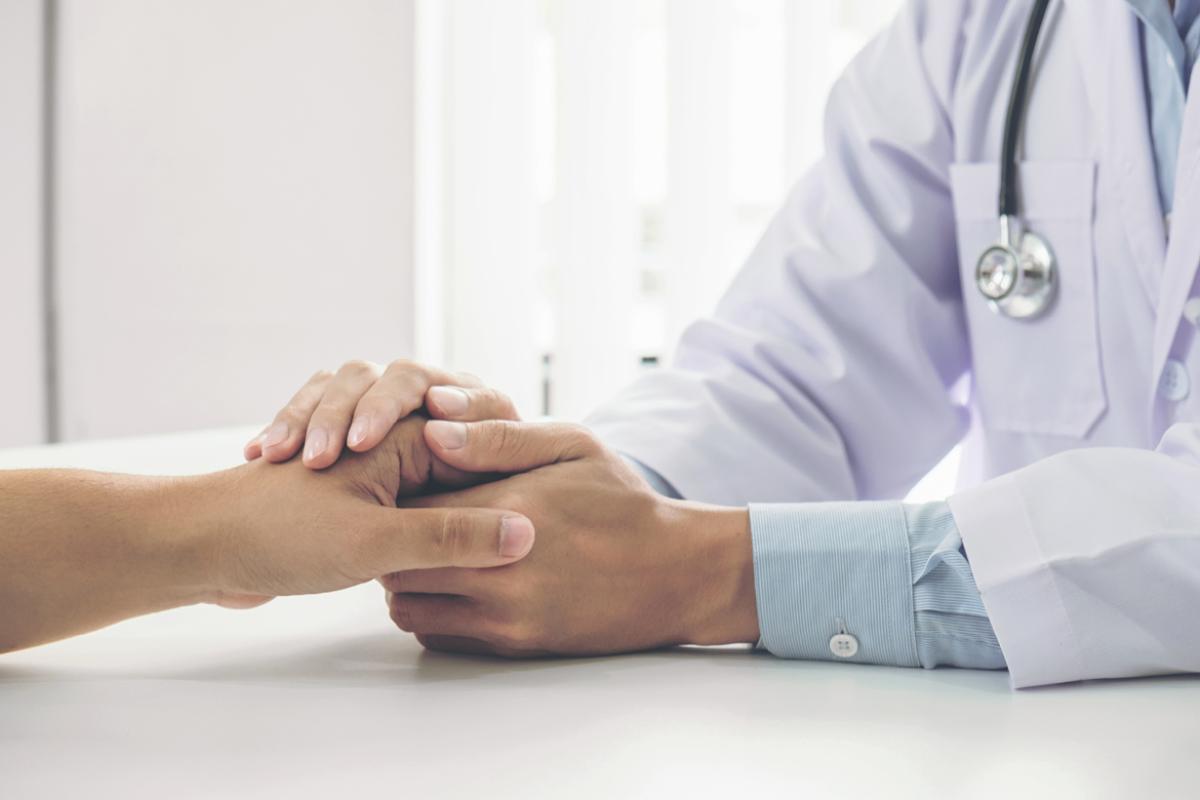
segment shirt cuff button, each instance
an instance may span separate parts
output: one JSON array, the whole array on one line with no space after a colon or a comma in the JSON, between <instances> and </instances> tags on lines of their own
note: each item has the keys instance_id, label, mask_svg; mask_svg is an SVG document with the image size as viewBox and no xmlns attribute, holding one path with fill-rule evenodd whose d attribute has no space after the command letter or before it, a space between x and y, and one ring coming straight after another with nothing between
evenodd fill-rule
<instances>
[{"instance_id":1,"label":"shirt cuff button","mask_svg":"<svg viewBox=\"0 0 1200 800\"><path fill-rule=\"evenodd\" d=\"M829 648L833 655L838 658L851 658L857 654L859 648L859 644L856 637L848 633L839 633L831 638L829 642Z\"/></svg>"}]
</instances>

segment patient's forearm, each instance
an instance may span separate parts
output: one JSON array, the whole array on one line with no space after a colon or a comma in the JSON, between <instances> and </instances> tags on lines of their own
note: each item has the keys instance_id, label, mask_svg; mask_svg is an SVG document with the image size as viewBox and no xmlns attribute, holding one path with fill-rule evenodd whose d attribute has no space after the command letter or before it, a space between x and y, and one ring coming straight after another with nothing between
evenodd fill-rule
<instances>
[{"instance_id":1,"label":"patient's forearm","mask_svg":"<svg viewBox=\"0 0 1200 800\"><path fill-rule=\"evenodd\" d=\"M276 466L260 460L221 472L190 478L153 478L70 471L0 472L0 652L25 647L101 627L128 617L196 602L210 602L230 608L251 608L278 596L338 591L402 570L442 567L482 568L509 565L529 554L534 538L533 524L519 513L497 509L398 509L394 506L413 452L411 436L423 437L423 427L396 425L383 444L367 453L344 454L330 469L316 471L296 460Z\"/></svg>"},{"instance_id":2,"label":"patient's forearm","mask_svg":"<svg viewBox=\"0 0 1200 800\"><path fill-rule=\"evenodd\" d=\"M0 652L31 646L102 627L128 617L206 600L202 568L204 561L197 519L205 504L201 500L203 478L155 478L61 470L0 472Z\"/></svg>"}]
</instances>

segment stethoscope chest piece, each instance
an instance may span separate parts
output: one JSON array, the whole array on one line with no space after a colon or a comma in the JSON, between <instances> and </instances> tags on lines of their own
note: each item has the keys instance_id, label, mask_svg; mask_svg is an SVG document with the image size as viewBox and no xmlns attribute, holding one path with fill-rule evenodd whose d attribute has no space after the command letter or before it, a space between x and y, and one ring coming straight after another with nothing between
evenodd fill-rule
<instances>
[{"instance_id":1,"label":"stethoscope chest piece","mask_svg":"<svg viewBox=\"0 0 1200 800\"><path fill-rule=\"evenodd\" d=\"M986 249L977 262L975 278L977 287L994 312L1016 319L1024 319L1038 316L1052 304L1056 290L1057 278L1054 257L1046 241L1032 232L1022 232L1017 243L1013 241L1009 219L1003 217L1000 242Z\"/></svg>"}]
</instances>

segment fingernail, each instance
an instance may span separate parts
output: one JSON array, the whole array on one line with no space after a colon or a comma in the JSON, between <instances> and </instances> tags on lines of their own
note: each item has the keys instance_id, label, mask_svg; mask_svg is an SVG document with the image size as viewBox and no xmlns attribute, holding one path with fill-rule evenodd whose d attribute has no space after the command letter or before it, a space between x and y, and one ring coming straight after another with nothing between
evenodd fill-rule
<instances>
[{"instance_id":1,"label":"fingernail","mask_svg":"<svg viewBox=\"0 0 1200 800\"><path fill-rule=\"evenodd\" d=\"M438 420L432 420L426 423L427 429L434 440L444 448L450 450L459 449L465 446L467 439L467 428L464 423Z\"/></svg>"},{"instance_id":2,"label":"fingernail","mask_svg":"<svg viewBox=\"0 0 1200 800\"><path fill-rule=\"evenodd\" d=\"M469 405L469 398L466 392L454 387L442 386L436 386L429 389L429 396L444 413L449 416L459 416L467 412Z\"/></svg>"},{"instance_id":3,"label":"fingernail","mask_svg":"<svg viewBox=\"0 0 1200 800\"><path fill-rule=\"evenodd\" d=\"M262 447L267 448L272 447L281 443L288 437L288 428L286 423L282 422L277 422L270 427L263 438Z\"/></svg>"},{"instance_id":4,"label":"fingernail","mask_svg":"<svg viewBox=\"0 0 1200 800\"><path fill-rule=\"evenodd\" d=\"M511 558L517 558L522 557L528 553L532 547L535 536L534 526L527 518L515 516L502 517L499 544L499 553L502 557Z\"/></svg>"},{"instance_id":5,"label":"fingernail","mask_svg":"<svg viewBox=\"0 0 1200 800\"><path fill-rule=\"evenodd\" d=\"M326 449L328 441L328 434L322 429L318 428L309 432L307 436L304 459L310 461L323 453Z\"/></svg>"},{"instance_id":6,"label":"fingernail","mask_svg":"<svg viewBox=\"0 0 1200 800\"><path fill-rule=\"evenodd\" d=\"M362 443L366 438L370 425L370 419L364 416L355 420L349 432L347 441L350 446L356 446Z\"/></svg>"}]
</instances>

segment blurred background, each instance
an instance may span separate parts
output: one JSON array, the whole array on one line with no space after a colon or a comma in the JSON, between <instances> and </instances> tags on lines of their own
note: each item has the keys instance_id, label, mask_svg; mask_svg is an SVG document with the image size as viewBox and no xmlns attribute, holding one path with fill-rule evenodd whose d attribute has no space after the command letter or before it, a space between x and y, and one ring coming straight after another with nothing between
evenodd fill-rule
<instances>
[{"instance_id":1,"label":"blurred background","mask_svg":"<svg viewBox=\"0 0 1200 800\"><path fill-rule=\"evenodd\" d=\"M823 96L846 61L893 16L900 0L0 0L0 342L5 378L0 396L0 447L265 422L311 373L353 359L415 358L473 372L512 395L523 413L579 417L638 373L667 357L683 325L711 308L793 181L819 156Z\"/></svg>"}]
</instances>

